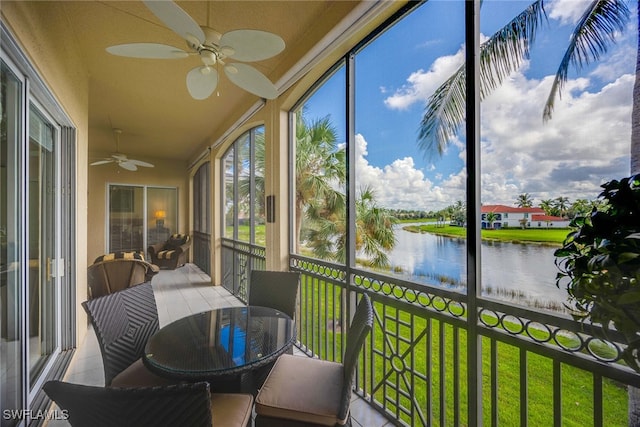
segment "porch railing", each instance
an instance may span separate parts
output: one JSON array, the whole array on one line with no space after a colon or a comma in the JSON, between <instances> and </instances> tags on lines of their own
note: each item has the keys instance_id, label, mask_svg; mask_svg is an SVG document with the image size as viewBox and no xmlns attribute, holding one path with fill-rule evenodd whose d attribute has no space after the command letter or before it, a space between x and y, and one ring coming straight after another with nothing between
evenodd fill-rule
<instances>
[{"instance_id":1,"label":"porch railing","mask_svg":"<svg viewBox=\"0 0 640 427\"><path fill-rule=\"evenodd\" d=\"M210 261L211 251L210 253L211 235L209 234L197 231L192 231L193 239L193 262L204 272L209 275L211 274Z\"/></svg>"},{"instance_id":2,"label":"porch railing","mask_svg":"<svg viewBox=\"0 0 640 427\"><path fill-rule=\"evenodd\" d=\"M367 270L353 269L299 256L291 255L290 268L302 273L299 336L301 347L307 352L329 360L340 361L345 340L345 328L359 293L368 293L374 304L374 328L364 350L358 369L357 393L378 411L398 425L431 426L487 425L554 426L566 425L627 426L627 386L640 387L640 375L619 363L622 345L599 340L595 329L559 315L544 313L483 298L477 300L478 312L471 316L467 311L467 295L380 275ZM467 339L478 343L477 360L468 360ZM477 411L468 412L469 404L477 401ZM469 321L476 322L476 328L470 328ZM468 383L477 383L478 387L467 387Z\"/></svg>"},{"instance_id":3,"label":"porch railing","mask_svg":"<svg viewBox=\"0 0 640 427\"><path fill-rule=\"evenodd\" d=\"M628 426L627 386L640 387L640 375L620 363L621 337L611 336L613 343L599 339L598 329L577 322L566 316L540 312L485 298L476 299L477 311L472 317L467 310L467 296L461 293L402 280L368 271L295 255L290 255L290 269L302 273L300 306L298 313L298 346L307 353L327 360L341 361L350 316L361 293L368 293L374 304L374 327L362 353L358 368L356 391L366 402L396 425L419 426L559 426L563 425ZM264 268L264 248L223 239L224 286L245 302L249 270ZM477 343L476 360L470 360L467 341Z\"/></svg>"},{"instance_id":4,"label":"porch railing","mask_svg":"<svg viewBox=\"0 0 640 427\"><path fill-rule=\"evenodd\" d=\"M245 242L222 238L221 240L222 280L222 286L245 303L247 302L247 290L250 271L254 269L263 270L265 267L265 249L266 248Z\"/></svg>"}]
</instances>

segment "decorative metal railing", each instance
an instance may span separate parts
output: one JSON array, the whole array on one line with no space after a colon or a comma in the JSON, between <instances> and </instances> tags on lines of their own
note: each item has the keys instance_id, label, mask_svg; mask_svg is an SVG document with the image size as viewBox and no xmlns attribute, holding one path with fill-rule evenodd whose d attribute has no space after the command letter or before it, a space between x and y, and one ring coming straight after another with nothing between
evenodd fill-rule
<instances>
[{"instance_id":1,"label":"decorative metal railing","mask_svg":"<svg viewBox=\"0 0 640 427\"><path fill-rule=\"evenodd\" d=\"M359 294L368 293L374 304L374 329L364 349L358 371L357 393L373 407L397 425L428 426L488 425L553 426L568 425L627 426L627 386L640 387L640 376L620 362L621 338L610 334L611 343L598 338L599 329L578 323L566 316L540 312L483 298L476 298L477 314L469 316L467 295L435 287L426 286L363 270L292 255L289 268L302 273L298 339L302 350L328 360L340 361L345 340L345 326ZM477 360L470 360L467 341L477 342ZM468 410L473 401L476 409Z\"/></svg>"},{"instance_id":2,"label":"decorative metal railing","mask_svg":"<svg viewBox=\"0 0 640 427\"><path fill-rule=\"evenodd\" d=\"M247 303L247 290L250 271L254 269L261 270L265 268L265 248L245 242L222 238L221 240L222 278L222 285L230 292L244 302Z\"/></svg>"},{"instance_id":3,"label":"decorative metal railing","mask_svg":"<svg viewBox=\"0 0 640 427\"><path fill-rule=\"evenodd\" d=\"M193 238L193 242L192 246L193 254L193 262L204 272L209 275L211 274L210 262L211 252L210 248L211 238L210 234L194 231L192 232Z\"/></svg>"},{"instance_id":4,"label":"decorative metal railing","mask_svg":"<svg viewBox=\"0 0 640 427\"><path fill-rule=\"evenodd\" d=\"M301 272L300 307L298 311L298 347L310 355L333 361L341 361L349 318L361 293L368 293L374 304L374 328L363 350L358 368L356 393L394 424L412 426L562 426L567 425L628 426L628 386L640 387L640 376L620 362L622 338L609 334L610 341L602 341L599 328L577 322L565 315L537 311L481 297L473 301L477 309L475 316L469 316L467 295L446 289L424 285L368 271L295 255L290 255L290 270ZM264 247L223 239L222 246L224 287L245 302L249 271L265 268ZM475 359L469 356L469 342L476 342Z\"/></svg>"}]
</instances>

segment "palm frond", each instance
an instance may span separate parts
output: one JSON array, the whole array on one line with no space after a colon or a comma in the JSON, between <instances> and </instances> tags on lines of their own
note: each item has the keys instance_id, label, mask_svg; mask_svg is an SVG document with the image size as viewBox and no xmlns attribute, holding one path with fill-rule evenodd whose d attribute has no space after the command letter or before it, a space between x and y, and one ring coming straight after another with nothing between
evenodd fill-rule
<instances>
[{"instance_id":1,"label":"palm frond","mask_svg":"<svg viewBox=\"0 0 640 427\"><path fill-rule=\"evenodd\" d=\"M606 53L609 46L615 42L615 32L623 30L630 17L630 11L622 1L614 0L594 0L589 5L578 22L570 38L570 42L557 71L543 113L543 120L548 121L552 115L556 96L561 96L561 92L568 78L568 67L572 64L578 71L584 66L599 59L601 54Z\"/></svg>"},{"instance_id":2,"label":"palm frond","mask_svg":"<svg viewBox=\"0 0 640 427\"><path fill-rule=\"evenodd\" d=\"M481 100L497 87L512 73L520 67L524 59L529 59L529 47L534 40L540 23L546 18L543 0L538 0L530 4L527 8L480 46L480 92ZM418 140L418 144L425 154L433 155L436 151L441 156L448 144L456 135L461 124L465 119L465 111L466 97L465 91L466 81L466 73L464 63L454 74L437 89L427 102L424 115L420 125Z\"/></svg>"}]
</instances>

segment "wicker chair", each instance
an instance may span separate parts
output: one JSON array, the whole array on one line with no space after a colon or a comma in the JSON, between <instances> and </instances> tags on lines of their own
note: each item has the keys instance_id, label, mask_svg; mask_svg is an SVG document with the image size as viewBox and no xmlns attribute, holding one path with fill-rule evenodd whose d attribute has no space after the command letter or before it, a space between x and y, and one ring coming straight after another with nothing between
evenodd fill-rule
<instances>
[{"instance_id":1,"label":"wicker chair","mask_svg":"<svg viewBox=\"0 0 640 427\"><path fill-rule=\"evenodd\" d=\"M160 268L175 269L184 265L188 260L188 252L192 242L190 236L185 234L174 234L165 242L156 244L148 247L148 252L153 263L159 266Z\"/></svg>"},{"instance_id":2,"label":"wicker chair","mask_svg":"<svg viewBox=\"0 0 640 427\"><path fill-rule=\"evenodd\" d=\"M117 252L100 256L88 267L87 274L88 290L90 299L102 296L146 282L151 281L152 277L159 272L159 267L144 260L143 256L139 253L135 252Z\"/></svg>"},{"instance_id":3,"label":"wicker chair","mask_svg":"<svg viewBox=\"0 0 640 427\"><path fill-rule=\"evenodd\" d=\"M347 343L342 363L333 362L301 356L283 355L278 359L257 396L255 408L256 414L255 427L273 426L283 427L296 426L334 426L350 425L350 402L358 357L367 336L372 329L373 319L373 310L369 297L364 294L357 308L347 336Z\"/></svg>"},{"instance_id":4,"label":"wicker chair","mask_svg":"<svg viewBox=\"0 0 640 427\"><path fill-rule=\"evenodd\" d=\"M300 273L284 271L274 271L252 270L250 275L248 304L273 308L286 314L295 321L300 279ZM250 388L256 391L261 387L273 366L274 362L259 368L251 372L251 382ZM293 349L292 347L288 349L288 354L293 354ZM247 385L247 377L242 379Z\"/></svg>"},{"instance_id":5,"label":"wicker chair","mask_svg":"<svg viewBox=\"0 0 640 427\"><path fill-rule=\"evenodd\" d=\"M83 302L82 306L87 313L95 331L100 347L103 362L105 377L105 385L110 386L149 386L164 385L176 382L161 377L148 370L143 364L141 358L147 341L159 328L157 308L152 286L149 282L104 296Z\"/></svg>"},{"instance_id":6,"label":"wicker chair","mask_svg":"<svg viewBox=\"0 0 640 427\"><path fill-rule=\"evenodd\" d=\"M279 271L252 270L250 275L248 304L269 307L276 309L286 314L295 320L295 316L300 279L300 273L295 272Z\"/></svg>"},{"instance_id":7,"label":"wicker chair","mask_svg":"<svg viewBox=\"0 0 640 427\"><path fill-rule=\"evenodd\" d=\"M180 427L211 427L212 425L230 427L247 427L251 420L253 396L245 394L211 394L207 382L144 388L122 388L100 387L73 384L59 381L49 381L42 386L46 394L63 410L67 411L69 423L74 427Z\"/></svg>"}]
</instances>

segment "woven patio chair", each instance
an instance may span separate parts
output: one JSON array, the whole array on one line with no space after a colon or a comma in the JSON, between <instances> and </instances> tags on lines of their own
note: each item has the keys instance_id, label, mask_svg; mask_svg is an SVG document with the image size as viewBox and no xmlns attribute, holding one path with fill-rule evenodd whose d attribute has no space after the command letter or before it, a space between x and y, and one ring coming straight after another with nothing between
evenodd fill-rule
<instances>
[{"instance_id":1,"label":"woven patio chair","mask_svg":"<svg viewBox=\"0 0 640 427\"><path fill-rule=\"evenodd\" d=\"M276 362L257 396L255 408L256 414L255 427L276 426L280 427L301 426L334 426L351 425L350 404L358 357L373 323L373 310L369 297L364 294L357 308L347 336L347 343L342 364L303 356L282 355Z\"/></svg>"},{"instance_id":2,"label":"woven patio chair","mask_svg":"<svg viewBox=\"0 0 640 427\"><path fill-rule=\"evenodd\" d=\"M133 388L101 387L74 384L58 381L49 381L43 385L44 392L67 414L69 423L74 427L208 427L215 425L229 427L247 427L251 421L253 397L247 394L211 394L208 383L204 382L153 387Z\"/></svg>"},{"instance_id":3,"label":"woven patio chair","mask_svg":"<svg viewBox=\"0 0 640 427\"><path fill-rule=\"evenodd\" d=\"M153 386L170 384L177 382L159 376L147 369L143 364L141 359L147 341L159 328L157 306L151 283L142 284L100 297L83 302L82 306L87 313L95 331L99 343L105 374L105 385L122 387L129 386Z\"/></svg>"}]
</instances>

